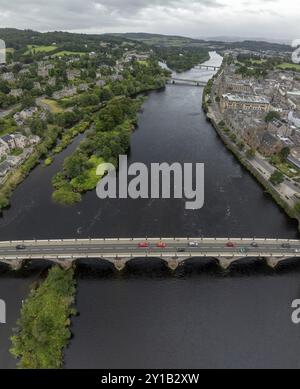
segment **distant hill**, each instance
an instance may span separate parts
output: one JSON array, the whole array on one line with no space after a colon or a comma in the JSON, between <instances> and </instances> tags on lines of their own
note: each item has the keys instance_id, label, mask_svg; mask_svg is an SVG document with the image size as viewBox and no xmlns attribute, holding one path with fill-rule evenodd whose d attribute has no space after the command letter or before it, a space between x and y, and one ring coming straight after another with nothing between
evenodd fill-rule
<instances>
[{"instance_id":1,"label":"distant hill","mask_svg":"<svg viewBox=\"0 0 300 389\"><path fill-rule=\"evenodd\" d=\"M152 34L148 33L117 33L113 34L109 34L107 35L118 37L122 37L128 39L142 42L148 44L152 45L171 46L180 46L194 44L205 44L206 41L199 39L194 39L192 38L173 35Z\"/></svg>"},{"instance_id":2,"label":"distant hill","mask_svg":"<svg viewBox=\"0 0 300 389\"><path fill-rule=\"evenodd\" d=\"M122 37L127 39L139 41L149 45L160 46L172 46L176 47L185 46L190 46L194 47L201 46L221 50L239 48L254 51L264 51L269 50L283 52L291 52L292 50L291 46L283 43L279 43L256 40L230 41L225 41L212 39L210 40L196 39L187 37L157 34L139 33L126 33L120 34L108 34L111 36L118 37Z\"/></svg>"},{"instance_id":3,"label":"distant hill","mask_svg":"<svg viewBox=\"0 0 300 389\"><path fill-rule=\"evenodd\" d=\"M24 48L27 45L51 45L55 42L58 46L62 46L66 49L78 50L87 45L86 50L93 50L99 47L100 42L108 42L120 44L125 42L130 43L136 42L140 47L144 46L165 47L183 48L224 50L237 48L255 51L267 50L292 52L291 46L283 44L249 40L241 42L206 41L202 39L195 39L187 37L168 35L154 34L144 33L86 34L63 32L56 31L43 33L30 30L22 30L10 28L0 28L0 38L6 42L7 47L15 48L16 50Z\"/></svg>"},{"instance_id":4,"label":"distant hill","mask_svg":"<svg viewBox=\"0 0 300 389\"><path fill-rule=\"evenodd\" d=\"M5 41L7 47L11 47L16 49L20 49L27 45L49 45L56 43L58 46L63 45L71 46L75 48L84 46L86 44L90 45L90 50L94 47L99 47L100 42L112 42L121 43L127 40L125 37L112 36L104 34L105 35L89 34L80 34L65 32L58 32L60 31L42 33L30 30L22 30L10 28L0 28L0 39Z\"/></svg>"}]
</instances>

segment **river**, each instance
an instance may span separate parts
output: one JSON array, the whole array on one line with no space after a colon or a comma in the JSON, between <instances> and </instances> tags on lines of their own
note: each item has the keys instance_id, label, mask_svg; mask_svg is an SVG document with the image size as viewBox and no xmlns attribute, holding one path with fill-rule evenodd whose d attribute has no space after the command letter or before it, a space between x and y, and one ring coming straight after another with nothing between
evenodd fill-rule
<instances>
[{"instance_id":1,"label":"river","mask_svg":"<svg viewBox=\"0 0 300 389\"><path fill-rule=\"evenodd\" d=\"M264 367L300 367L300 328L291 323L291 302L300 296L300 266L293 263L282 265L279 271L272 271L262 263L248 261L241 266L237 264L227 273L221 272L213 262L192 260L173 274L158 260L137 260L131 262L123 273L118 274L106 263L79 261L77 269L78 287L77 306L80 316L74 319L72 330L74 337L66 353L66 368L131 368ZM296 227L226 149L201 110L202 88L182 85L168 85L165 90L150 93L139 119L139 126L132 136L130 162L199 162L205 163L205 206L199 211L186 211L184 200L99 200L93 192L88 193L81 204L71 208L63 208L51 202L51 179L62 163L64 157L74 149L74 144L61 155L50 168L38 167L14 193L11 207L0 221L0 239L156 236L233 236L298 238ZM0 278L0 298L6 298L9 313L8 324L0 327L0 367L14 367L15 363L8 355L8 336L17 319L19 307L31 284L45 269L40 265L39 269L18 278L6 272ZM214 74L210 70L193 70L178 76L206 80ZM214 53L208 65L220 65L221 57Z\"/></svg>"}]
</instances>

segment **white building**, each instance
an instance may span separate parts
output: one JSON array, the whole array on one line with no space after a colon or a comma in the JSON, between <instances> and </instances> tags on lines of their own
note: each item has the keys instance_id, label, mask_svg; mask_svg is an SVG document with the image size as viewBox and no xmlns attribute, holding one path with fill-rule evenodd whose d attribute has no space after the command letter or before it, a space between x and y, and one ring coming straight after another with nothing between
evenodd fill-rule
<instances>
[{"instance_id":1,"label":"white building","mask_svg":"<svg viewBox=\"0 0 300 389\"><path fill-rule=\"evenodd\" d=\"M21 134L19 133L15 133L17 134L12 135L14 139L16 147L22 149L24 149L28 144L28 138Z\"/></svg>"},{"instance_id":2,"label":"white building","mask_svg":"<svg viewBox=\"0 0 300 389\"><path fill-rule=\"evenodd\" d=\"M7 146L9 150L13 150L16 146L15 145L14 137L10 135L6 135L1 138L1 142L5 143Z\"/></svg>"},{"instance_id":3,"label":"white building","mask_svg":"<svg viewBox=\"0 0 300 389\"><path fill-rule=\"evenodd\" d=\"M5 162L0 163L0 177L4 177L8 174L11 169L11 168L10 164L5 161Z\"/></svg>"}]
</instances>

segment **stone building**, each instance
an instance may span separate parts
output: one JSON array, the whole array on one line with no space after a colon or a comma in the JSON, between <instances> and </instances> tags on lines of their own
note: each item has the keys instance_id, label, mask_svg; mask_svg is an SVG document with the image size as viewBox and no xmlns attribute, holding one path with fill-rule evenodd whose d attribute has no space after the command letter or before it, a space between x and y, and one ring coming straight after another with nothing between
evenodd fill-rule
<instances>
[{"instance_id":1,"label":"stone building","mask_svg":"<svg viewBox=\"0 0 300 389\"><path fill-rule=\"evenodd\" d=\"M259 151L266 156L271 156L277 154L284 148L284 144L281 141L277 136L270 133L271 132L266 131L263 136L262 141L259 147Z\"/></svg>"},{"instance_id":2,"label":"stone building","mask_svg":"<svg viewBox=\"0 0 300 389\"><path fill-rule=\"evenodd\" d=\"M286 122L276 119L275 119L269 123L268 126L268 131L273 134L278 135L281 137L287 137L291 136L293 131L291 127Z\"/></svg>"},{"instance_id":3,"label":"stone building","mask_svg":"<svg viewBox=\"0 0 300 389\"><path fill-rule=\"evenodd\" d=\"M238 110L251 111L259 111L267 113L270 109L270 101L266 98L261 96L249 95L243 95L223 94L221 101L221 109L223 113L228 109Z\"/></svg>"}]
</instances>

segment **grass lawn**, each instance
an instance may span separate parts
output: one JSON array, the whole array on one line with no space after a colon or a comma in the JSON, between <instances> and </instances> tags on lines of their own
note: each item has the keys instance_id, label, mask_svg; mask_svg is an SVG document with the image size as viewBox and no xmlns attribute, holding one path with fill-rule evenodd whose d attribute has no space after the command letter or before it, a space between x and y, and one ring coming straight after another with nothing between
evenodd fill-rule
<instances>
[{"instance_id":1,"label":"grass lawn","mask_svg":"<svg viewBox=\"0 0 300 389\"><path fill-rule=\"evenodd\" d=\"M141 60L137 62L142 65L149 66L149 63L145 60Z\"/></svg>"},{"instance_id":2,"label":"grass lawn","mask_svg":"<svg viewBox=\"0 0 300 389\"><path fill-rule=\"evenodd\" d=\"M27 49L26 54L29 54L33 52L34 50L37 53L48 53L57 49L57 47L52 45L53 46L41 46L29 45L27 46L28 50Z\"/></svg>"},{"instance_id":3,"label":"grass lawn","mask_svg":"<svg viewBox=\"0 0 300 389\"><path fill-rule=\"evenodd\" d=\"M20 148L15 148L11 151L11 155L14 156L20 156L23 152L24 151Z\"/></svg>"},{"instance_id":4,"label":"grass lawn","mask_svg":"<svg viewBox=\"0 0 300 389\"><path fill-rule=\"evenodd\" d=\"M278 69L287 70L291 70L295 69L300 72L300 64L287 63L283 63L277 66Z\"/></svg>"},{"instance_id":5,"label":"grass lawn","mask_svg":"<svg viewBox=\"0 0 300 389\"><path fill-rule=\"evenodd\" d=\"M285 162L276 164L277 169L280 171L288 177L291 178L295 178L293 177L299 176L300 172L300 170L295 167L289 163L287 162Z\"/></svg>"},{"instance_id":6,"label":"grass lawn","mask_svg":"<svg viewBox=\"0 0 300 389\"><path fill-rule=\"evenodd\" d=\"M264 59L257 60L251 59L251 62L254 64L262 64L266 62L266 60Z\"/></svg>"},{"instance_id":7,"label":"grass lawn","mask_svg":"<svg viewBox=\"0 0 300 389\"><path fill-rule=\"evenodd\" d=\"M54 57L58 57L67 56L78 55L82 56L88 53L81 52L77 52L65 51L60 51L62 52L55 53L55 54L51 56Z\"/></svg>"},{"instance_id":8,"label":"grass lawn","mask_svg":"<svg viewBox=\"0 0 300 389\"><path fill-rule=\"evenodd\" d=\"M63 110L55 100L48 99L44 99L40 101L42 102L41 103L46 105L50 108L51 112L55 114L55 113L59 113L63 112Z\"/></svg>"},{"instance_id":9,"label":"grass lawn","mask_svg":"<svg viewBox=\"0 0 300 389\"><path fill-rule=\"evenodd\" d=\"M95 156L92 156L89 161L90 162L92 166L83 176L76 178L71 181L71 186L76 190L83 192L95 189L100 179L100 178L96 173L98 167L101 163L105 163L103 159Z\"/></svg>"}]
</instances>

